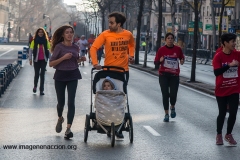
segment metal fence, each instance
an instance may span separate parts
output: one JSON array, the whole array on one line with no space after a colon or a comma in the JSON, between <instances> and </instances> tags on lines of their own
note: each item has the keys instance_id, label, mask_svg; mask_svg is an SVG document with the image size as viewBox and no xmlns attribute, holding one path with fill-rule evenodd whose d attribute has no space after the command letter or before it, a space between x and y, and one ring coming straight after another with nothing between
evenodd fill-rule
<instances>
[{"instance_id":1,"label":"metal fence","mask_svg":"<svg viewBox=\"0 0 240 160\"><path fill-rule=\"evenodd\" d=\"M208 50L204 49L197 49L196 57L199 58L208 59L212 59L215 53L215 51ZM187 48L187 49L185 53L186 56L188 56L192 57L193 53L193 49L191 48Z\"/></svg>"},{"instance_id":2,"label":"metal fence","mask_svg":"<svg viewBox=\"0 0 240 160\"><path fill-rule=\"evenodd\" d=\"M15 76L16 78L16 76L20 70L20 68L21 68L19 64L15 63L11 63L13 64L9 64L0 71L0 98L3 93L4 95L4 93L9 85L13 79Z\"/></svg>"}]
</instances>

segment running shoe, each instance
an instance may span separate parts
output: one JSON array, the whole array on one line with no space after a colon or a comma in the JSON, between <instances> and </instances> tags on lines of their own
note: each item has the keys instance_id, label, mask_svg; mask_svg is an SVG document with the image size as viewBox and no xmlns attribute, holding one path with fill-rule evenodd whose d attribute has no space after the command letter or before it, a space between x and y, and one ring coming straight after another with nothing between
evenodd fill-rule
<instances>
[{"instance_id":1,"label":"running shoe","mask_svg":"<svg viewBox=\"0 0 240 160\"><path fill-rule=\"evenodd\" d=\"M223 141L222 134L217 134L216 139L216 145L223 145Z\"/></svg>"},{"instance_id":2,"label":"running shoe","mask_svg":"<svg viewBox=\"0 0 240 160\"><path fill-rule=\"evenodd\" d=\"M33 90L34 93L38 92L37 91L37 87L34 87Z\"/></svg>"},{"instance_id":3,"label":"running shoe","mask_svg":"<svg viewBox=\"0 0 240 160\"><path fill-rule=\"evenodd\" d=\"M64 118L62 117L60 120L59 118L56 126L56 132L59 133L62 131L62 123L64 122Z\"/></svg>"},{"instance_id":4,"label":"running shoe","mask_svg":"<svg viewBox=\"0 0 240 160\"><path fill-rule=\"evenodd\" d=\"M69 139L73 137L73 133L71 132L70 128L66 128L68 129L66 130L64 138Z\"/></svg>"},{"instance_id":5,"label":"running shoe","mask_svg":"<svg viewBox=\"0 0 240 160\"><path fill-rule=\"evenodd\" d=\"M169 122L169 114L166 114L163 121L165 122Z\"/></svg>"},{"instance_id":6,"label":"running shoe","mask_svg":"<svg viewBox=\"0 0 240 160\"><path fill-rule=\"evenodd\" d=\"M234 139L232 135L233 134L227 134L229 135L225 135L225 140L231 145L236 145L237 143Z\"/></svg>"},{"instance_id":7,"label":"running shoe","mask_svg":"<svg viewBox=\"0 0 240 160\"><path fill-rule=\"evenodd\" d=\"M175 107L171 108L171 118L175 118L176 116Z\"/></svg>"},{"instance_id":8,"label":"running shoe","mask_svg":"<svg viewBox=\"0 0 240 160\"><path fill-rule=\"evenodd\" d=\"M118 139L124 139L124 137L121 131L118 133L116 133L117 140Z\"/></svg>"}]
</instances>

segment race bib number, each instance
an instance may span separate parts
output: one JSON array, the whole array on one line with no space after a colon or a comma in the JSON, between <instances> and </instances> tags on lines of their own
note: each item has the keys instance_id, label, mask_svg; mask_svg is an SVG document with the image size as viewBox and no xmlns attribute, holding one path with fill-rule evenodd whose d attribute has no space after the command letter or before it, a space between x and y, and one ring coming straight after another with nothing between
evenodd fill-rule
<instances>
[{"instance_id":1,"label":"race bib number","mask_svg":"<svg viewBox=\"0 0 240 160\"><path fill-rule=\"evenodd\" d=\"M164 60L164 67L172 69L178 69L178 59L176 58L172 58L166 57Z\"/></svg>"},{"instance_id":2,"label":"race bib number","mask_svg":"<svg viewBox=\"0 0 240 160\"><path fill-rule=\"evenodd\" d=\"M228 70L223 73L223 77L226 78L234 78L238 77L238 67L230 67Z\"/></svg>"}]
</instances>

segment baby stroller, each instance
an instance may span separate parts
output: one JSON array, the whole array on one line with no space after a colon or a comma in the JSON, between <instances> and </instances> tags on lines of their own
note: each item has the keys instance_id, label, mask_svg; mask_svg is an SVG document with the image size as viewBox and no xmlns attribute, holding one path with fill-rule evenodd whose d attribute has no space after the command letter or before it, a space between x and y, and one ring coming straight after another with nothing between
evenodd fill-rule
<instances>
[{"instance_id":1,"label":"baby stroller","mask_svg":"<svg viewBox=\"0 0 240 160\"><path fill-rule=\"evenodd\" d=\"M115 143L115 135L117 135L123 131L129 132L130 143L134 142L133 141L133 127L132 118L130 114L127 95L127 91L126 74L124 69L120 67L110 66L102 66L102 70L97 70L94 68L92 68L91 73L91 97L90 114L86 114L84 133L84 142L87 142L88 136L88 132L93 130L97 130L97 133L106 134L111 138L111 146L114 147ZM102 90L102 83L107 76L111 77L116 87L116 90ZM94 109L93 106L93 94L96 94L94 104ZM93 75L95 72L94 78L93 80Z\"/></svg>"}]
</instances>

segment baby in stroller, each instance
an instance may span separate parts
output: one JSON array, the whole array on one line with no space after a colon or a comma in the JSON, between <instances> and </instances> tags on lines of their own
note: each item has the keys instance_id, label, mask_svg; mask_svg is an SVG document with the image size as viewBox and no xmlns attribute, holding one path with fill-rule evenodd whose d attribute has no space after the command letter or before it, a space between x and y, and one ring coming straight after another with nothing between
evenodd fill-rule
<instances>
[{"instance_id":1,"label":"baby in stroller","mask_svg":"<svg viewBox=\"0 0 240 160\"><path fill-rule=\"evenodd\" d=\"M109 76L108 75L104 81L103 80L102 86L102 90L114 90L115 88L115 86L113 82Z\"/></svg>"},{"instance_id":2,"label":"baby in stroller","mask_svg":"<svg viewBox=\"0 0 240 160\"><path fill-rule=\"evenodd\" d=\"M90 114L86 114L86 117L84 131L84 142L87 142L88 136L88 132L96 129L97 133L106 134L111 138L111 146L114 147L115 141L115 135L118 139L124 138L122 132L124 131L129 132L129 137L130 143L133 143L133 126L132 117L130 113L129 108L127 93L127 89L126 74L124 69L116 66L102 66L102 70L98 71L94 68L92 69L91 76L91 97ZM93 99L93 94L95 94L95 99ZM119 70L121 71L116 71L116 69Z\"/></svg>"},{"instance_id":3,"label":"baby in stroller","mask_svg":"<svg viewBox=\"0 0 240 160\"><path fill-rule=\"evenodd\" d=\"M95 101L96 117L97 121L106 126L110 126L113 121L115 125L120 125L123 121L125 113L126 104L126 96L124 92L119 89L117 89L117 83L119 83L118 80L113 79L108 76L102 81L102 83L101 90L96 91ZM115 136L119 139L123 139L124 137L122 133L122 131L121 131Z\"/></svg>"}]
</instances>

